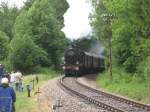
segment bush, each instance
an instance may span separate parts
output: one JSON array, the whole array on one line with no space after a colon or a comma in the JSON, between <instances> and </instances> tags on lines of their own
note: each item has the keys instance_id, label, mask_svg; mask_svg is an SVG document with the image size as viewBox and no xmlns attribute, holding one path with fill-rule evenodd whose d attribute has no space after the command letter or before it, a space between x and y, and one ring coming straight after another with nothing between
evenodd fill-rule
<instances>
[{"instance_id":1,"label":"bush","mask_svg":"<svg viewBox=\"0 0 150 112\"><path fill-rule=\"evenodd\" d=\"M145 79L145 80L149 80L150 82L150 56L148 57L147 57L144 61L140 63L138 67L137 67L139 75Z\"/></svg>"},{"instance_id":2,"label":"bush","mask_svg":"<svg viewBox=\"0 0 150 112\"><path fill-rule=\"evenodd\" d=\"M1 63L5 68L5 70L9 72L13 70L13 68L11 64L9 63L11 62L6 59L2 61L0 61L0 65Z\"/></svg>"},{"instance_id":3,"label":"bush","mask_svg":"<svg viewBox=\"0 0 150 112\"><path fill-rule=\"evenodd\" d=\"M121 68L113 66L113 80L114 81L110 82L109 77L110 79L109 74L108 72L100 73L100 74L97 78L97 79L96 83L97 82L101 89L103 88L104 90L118 94L129 97L130 98L132 98L136 100L146 102L144 103L149 103L150 101L150 93L149 95L150 91L149 87L150 83L150 79L149 81L143 81L142 78L139 77L139 74L130 74L126 72Z\"/></svg>"},{"instance_id":4,"label":"bush","mask_svg":"<svg viewBox=\"0 0 150 112\"><path fill-rule=\"evenodd\" d=\"M11 43L11 47L10 54L9 58L12 65L13 65L14 69L18 69L22 71L31 71L36 67L40 65L43 66L45 66L49 64L49 61L47 57L47 53L36 45L35 44L30 37L25 36L21 38L14 38Z\"/></svg>"},{"instance_id":5,"label":"bush","mask_svg":"<svg viewBox=\"0 0 150 112\"><path fill-rule=\"evenodd\" d=\"M8 54L8 49L9 37L7 37L7 36L4 32L0 31L0 60L2 60L6 58Z\"/></svg>"}]
</instances>

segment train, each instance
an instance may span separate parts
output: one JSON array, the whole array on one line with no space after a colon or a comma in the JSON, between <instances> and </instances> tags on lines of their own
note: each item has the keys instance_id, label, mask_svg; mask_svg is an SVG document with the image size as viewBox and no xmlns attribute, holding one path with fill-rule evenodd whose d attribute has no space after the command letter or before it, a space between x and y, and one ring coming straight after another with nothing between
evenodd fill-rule
<instances>
[{"instance_id":1,"label":"train","mask_svg":"<svg viewBox=\"0 0 150 112\"><path fill-rule=\"evenodd\" d=\"M64 61L63 68L62 66L65 76L79 76L87 74L97 73L104 70L105 69L104 62L104 57L100 56L87 52L86 52L82 50L77 48L69 47L69 48L65 50L64 55Z\"/></svg>"}]
</instances>

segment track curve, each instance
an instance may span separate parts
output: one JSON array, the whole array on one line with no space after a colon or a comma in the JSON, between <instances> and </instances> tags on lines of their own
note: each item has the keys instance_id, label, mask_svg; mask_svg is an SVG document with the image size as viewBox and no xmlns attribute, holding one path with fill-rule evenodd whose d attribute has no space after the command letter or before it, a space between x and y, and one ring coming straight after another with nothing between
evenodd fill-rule
<instances>
[{"instance_id":1,"label":"track curve","mask_svg":"<svg viewBox=\"0 0 150 112\"><path fill-rule=\"evenodd\" d=\"M75 94L80 97L91 102L96 105L105 109L112 112L149 112L150 110L150 106L142 104L140 104L136 102L130 101L126 99L123 99L119 97L103 92L97 90L86 86L80 83L75 79L77 78L69 77L62 77L59 82L63 87L74 94Z\"/></svg>"}]
</instances>

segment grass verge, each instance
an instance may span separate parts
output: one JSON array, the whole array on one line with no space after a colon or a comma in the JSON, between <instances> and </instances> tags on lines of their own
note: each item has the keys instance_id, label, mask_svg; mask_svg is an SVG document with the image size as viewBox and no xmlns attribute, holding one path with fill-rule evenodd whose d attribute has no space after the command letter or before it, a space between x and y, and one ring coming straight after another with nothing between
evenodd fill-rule
<instances>
[{"instance_id":1,"label":"grass verge","mask_svg":"<svg viewBox=\"0 0 150 112\"><path fill-rule=\"evenodd\" d=\"M44 68L42 72L44 73L34 74L29 74L23 77L23 85L24 89L22 93L20 93L16 92L17 99L15 105L16 108L16 112L39 112L37 111L38 109L37 95L35 95L36 90L37 92L38 87L42 86L46 81L55 77L58 76L57 73L51 70L45 69ZM36 75L37 75L39 79L39 83L37 84L35 80L35 85L34 90L31 91L31 97L29 97L31 98L27 97L26 85L29 84L32 86L33 82L30 81L34 79Z\"/></svg>"},{"instance_id":2,"label":"grass verge","mask_svg":"<svg viewBox=\"0 0 150 112\"><path fill-rule=\"evenodd\" d=\"M110 82L109 77L109 73L107 72L101 73L103 74L98 75L97 80L97 82L98 86L106 91L115 93L120 95L125 96L138 101L145 103L150 104L150 81L149 79L145 80L143 80L140 78L138 78L136 74L132 75L133 74L129 74L123 71L123 70L116 69L114 70L113 71L113 80L114 81Z\"/></svg>"}]
</instances>

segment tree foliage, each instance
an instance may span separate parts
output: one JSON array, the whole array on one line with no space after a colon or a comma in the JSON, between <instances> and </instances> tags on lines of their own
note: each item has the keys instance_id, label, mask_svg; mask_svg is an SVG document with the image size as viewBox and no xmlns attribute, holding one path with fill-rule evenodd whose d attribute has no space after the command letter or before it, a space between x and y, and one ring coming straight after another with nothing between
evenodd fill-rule
<instances>
[{"instance_id":1,"label":"tree foliage","mask_svg":"<svg viewBox=\"0 0 150 112\"><path fill-rule=\"evenodd\" d=\"M63 26L63 15L69 6L65 0L54 0L56 1L48 0L28 0L23 8L23 9L20 14L17 18L15 22L14 29L14 38L11 43L12 47L11 52L12 52L10 57L17 55L20 57L15 57L17 61L17 58L23 61L19 61L20 65L24 60L26 64L23 64L22 68L18 68L25 70L25 68L28 68L32 66L38 66L36 65L46 66L44 65L58 67L60 58L62 56L62 52L63 52L66 45L66 39L64 34L61 30ZM20 49L27 50L27 48L32 47L28 44L28 40L33 46L36 46L29 50L36 52L32 54L28 57L29 54L25 55L24 54L22 50L22 52L18 52L15 47L15 45L19 45L17 49ZM35 61L35 54L39 56L37 60L41 60L39 62ZM19 67L17 63L13 62L14 67L17 68ZM23 41L24 41L24 45L22 47L19 43ZM13 60L13 57L9 59ZM26 38L28 39L26 41L25 37Z\"/></svg>"},{"instance_id":2,"label":"tree foliage","mask_svg":"<svg viewBox=\"0 0 150 112\"><path fill-rule=\"evenodd\" d=\"M95 10L93 14L91 23L96 33L103 42L107 49L107 34L110 27L112 31L113 55L118 64L118 65L123 67L129 72L138 72L139 70L139 66L140 64L145 62L145 58L146 60L150 55L150 47L148 43L150 42L150 9L149 4L150 6L150 1L148 0L100 0L98 3L97 0L91 0L93 1ZM111 23L111 27L102 20L104 20L103 15L107 13L110 13L115 15L115 17Z\"/></svg>"},{"instance_id":3,"label":"tree foliage","mask_svg":"<svg viewBox=\"0 0 150 112\"><path fill-rule=\"evenodd\" d=\"M0 8L0 22L1 20L0 25L0 30L6 33L6 34L11 40L13 37L13 33L12 29L15 22L16 17L18 16L19 12L18 8L16 6L10 7L9 7L7 3L3 2L2 1Z\"/></svg>"},{"instance_id":4,"label":"tree foliage","mask_svg":"<svg viewBox=\"0 0 150 112\"><path fill-rule=\"evenodd\" d=\"M49 62L47 58L47 53L35 44L31 38L27 35L25 35L21 38L17 38L15 37L12 41L10 46L11 50L10 55L9 57L12 64L15 69L18 69L24 71L30 71L34 69L36 67L40 65L42 66L46 66L46 63L48 66Z\"/></svg>"},{"instance_id":5,"label":"tree foliage","mask_svg":"<svg viewBox=\"0 0 150 112\"><path fill-rule=\"evenodd\" d=\"M88 52L91 48L94 43L95 43L96 40L97 39L89 35L88 35L86 36L85 36L73 41L72 44L78 48L84 51L87 51Z\"/></svg>"},{"instance_id":6,"label":"tree foliage","mask_svg":"<svg viewBox=\"0 0 150 112\"><path fill-rule=\"evenodd\" d=\"M4 32L0 31L0 60L2 60L6 58L8 54L8 50L9 38Z\"/></svg>"}]
</instances>

